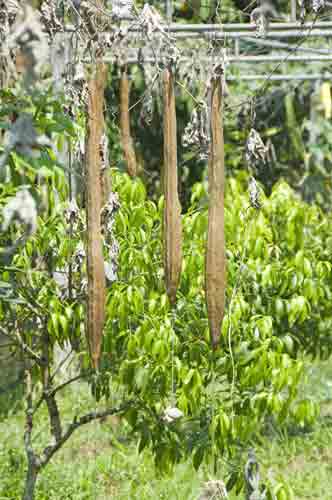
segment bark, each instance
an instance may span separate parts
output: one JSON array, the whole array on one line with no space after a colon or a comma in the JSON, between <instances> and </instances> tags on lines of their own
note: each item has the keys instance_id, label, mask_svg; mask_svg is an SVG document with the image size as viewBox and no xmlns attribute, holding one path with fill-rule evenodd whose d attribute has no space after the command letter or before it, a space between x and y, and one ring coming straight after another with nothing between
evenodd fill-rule
<instances>
[{"instance_id":1,"label":"bark","mask_svg":"<svg viewBox=\"0 0 332 500\"><path fill-rule=\"evenodd\" d=\"M0 55L0 89L6 88L8 85L8 79L7 64L8 64L5 57Z\"/></svg>"},{"instance_id":2,"label":"bark","mask_svg":"<svg viewBox=\"0 0 332 500\"><path fill-rule=\"evenodd\" d=\"M26 477L25 487L23 495L22 500L33 500L35 497L35 490L38 474L38 469L34 465L29 463L27 472Z\"/></svg>"},{"instance_id":3,"label":"bark","mask_svg":"<svg viewBox=\"0 0 332 500\"><path fill-rule=\"evenodd\" d=\"M164 174L163 185L165 201L163 226L164 252L164 260L166 287L167 293L172 306L176 300L176 294L180 279L182 260L182 239L181 216L181 208L178 195L177 153L177 137L175 100L173 75L169 69L165 69L163 77L164 107Z\"/></svg>"},{"instance_id":4,"label":"bark","mask_svg":"<svg viewBox=\"0 0 332 500\"><path fill-rule=\"evenodd\" d=\"M87 131L85 153L86 199L87 223L87 264L88 286L87 317L86 330L89 349L93 367L98 368L101 351L102 337L105 313L105 276L101 228L102 189L100 147L102 140L104 121L103 117L104 97L104 89L106 81L106 68L103 63L98 62L94 73L88 83L89 96L88 101Z\"/></svg>"},{"instance_id":5,"label":"bark","mask_svg":"<svg viewBox=\"0 0 332 500\"><path fill-rule=\"evenodd\" d=\"M130 400L117 407L111 408L104 410L91 412L84 415L78 419L75 418L73 422L69 425L67 429L63 434L60 440L56 443L45 448L40 461L40 466L45 467L49 462L53 456L66 442L70 438L74 432L82 426L96 420L102 420L106 417L124 413L126 411L135 404L135 400Z\"/></svg>"},{"instance_id":6,"label":"bark","mask_svg":"<svg viewBox=\"0 0 332 500\"><path fill-rule=\"evenodd\" d=\"M55 395L52 391L52 382L50 378L49 369L49 361L50 363L49 354L49 340L48 333L46 330L43 334L42 342L43 342L42 348L44 365L42 368L42 379L44 398L47 406L49 417L50 423L51 433L56 443L61 438L62 433L61 422L59 412L56 400Z\"/></svg>"},{"instance_id":7,"label":"bark","mask_svg":"<svg viewBox=\"0 0 332 500\"><path fill-rule=\"evenodd\" d=\"M28 468L26 476L25 487L22 499L25 500L33 500L35 495L35 489L39 468L37 465L36 455L32 446L33 415L32 400L32 379L30 370L27 369L25 372L26 382L26 417L24 438L24 442L28 464Z\"/></svg>"},{"instance_id":8,"label":"bark","mask_svg":"<svg viewBox=\"0 0 332 500\"><path fill-rule=\"evenodd\" d=\"M120 123L121 135L122 147L126 165L128 173L131 177L137 176L137 164L136 157L131 134L130 129L130 116L129 112L130 90L130 86L127 73L127 69L125 67L121 74L120 87Z\"/></svg>"},{"instance_id":9,"label":"bark","mask_svg":"<svg viewBox=\"0 0 332 500\"><path fill-rule=\"evenodd\" d=\"M213 349L217 349L221 333L221 328L224 315L225 303L226 275L225 245L224 224L224 186L225 182L224 165L224 149L222 108L223 106L223 93L222 84L220 78L214 78L212 82L211 107L211 146L209 162L208 182L209 186L208 232L207 236L206 259L205 277L206 299L210 332Z\"/></svg>"}]
</instances>

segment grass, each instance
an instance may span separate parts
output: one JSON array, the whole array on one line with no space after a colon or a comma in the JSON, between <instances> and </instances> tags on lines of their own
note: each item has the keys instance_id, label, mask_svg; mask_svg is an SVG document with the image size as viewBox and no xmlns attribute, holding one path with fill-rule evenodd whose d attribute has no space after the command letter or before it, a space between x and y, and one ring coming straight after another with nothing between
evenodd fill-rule
<instances>
[{"instance_id":1,"label":"grass","mask_svg":"<svg viewBox=\"0 0 332 500\"><path fill-rule=\"evenodd\" d=\"M146 451L139 455L135 444L119 442L117 436L125 434L125 427L112 417L105 422L92 424L78 431L48 466L40 478L38 486L37 500L103 500L107 499L132 500L164 499L173 500L189 500L197 499L203 483L213 477L206 468L202 468L197 474L190 463L179 465L172 477L158 477L150 453ZM256 445L257 455L262 468L262 474L277 478L281 476L292 488L295 499L332 499L330 488L330 479L332 475L332 366L327 362L313 365L308 375L309 382L303 387L304 394L319 401L321 405L321 417L310 431L297 432L275 431L272 438L264 438ZM19 410L0 421L0 500L19 500L21 492L25 466L25 458L22 443L22 432L24 424L23 411ZM77 394L70 393L60 402L66 416L73 412L73 403L82 409L88 406L88 395L81 389ZM35 434L35 443L47 442L48 437L46 414L41 412L37 428L41 429L39 434Z\"/></svg>"}]
</instances>

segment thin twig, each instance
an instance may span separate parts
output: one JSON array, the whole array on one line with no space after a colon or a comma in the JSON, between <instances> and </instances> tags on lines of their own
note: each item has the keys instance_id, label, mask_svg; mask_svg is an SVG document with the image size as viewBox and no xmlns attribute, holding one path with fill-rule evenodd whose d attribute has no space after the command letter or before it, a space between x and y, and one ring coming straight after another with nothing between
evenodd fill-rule
<instances>
[{"instance_id":1,"label":"thin twig","mask_svg":"<svg viewBox=\"0 0 332 500\"><path fill-rule=\"evenodd\" d=\"M33 359L39 366L43 366L44 362L42 358L36 353L26 344L23 341L23 340L20 335L16 330L13 335L6 332L4 328L0 326L0 333L8 338L9 338L14 341L14 336L17 341L16 345L17 345L21 348L23 352L29 355L29 357Z\"/></svg>"},{"instance_id":2,"label":"thin twig","mask_svg":"<svg viewBox=\"0 0 332 500\"><path fill-rule=\"evenodd\" d=\"M85 374L81 374L74 377L57 386L52 388L50 392L50 395L54 396L55 394L63 389L67 386L74 382L79 380L85 378L91 374L92 373L89 373ZM45 399L45 395L44 392L36 404L33 410L34 415L38 410Z\"/></svg>"},{"instance_id":3,"label":"thin twig","mask_svg":"<svg viewBox=\"0 0 332 500\"><path fill-rule=\"evenodd\" d=\"M76 430L82 426L87 424L95 420L99 420L109 416L122 413L135 404L136 401L130 400L117 407L111 408L101 411L96 411L88 413L79 418L77 421L76 417L64 433L59 441L52 445L48 446L44 449L43 453L40 459L40 466L44 468L56 452L60 449Z\"/></svg>"}]
</instances>

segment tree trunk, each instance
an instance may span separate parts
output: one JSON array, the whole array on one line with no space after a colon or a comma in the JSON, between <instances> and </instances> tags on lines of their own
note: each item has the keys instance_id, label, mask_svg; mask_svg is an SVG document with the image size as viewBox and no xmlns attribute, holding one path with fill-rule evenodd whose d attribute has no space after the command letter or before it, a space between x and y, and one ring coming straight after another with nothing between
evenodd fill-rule
<instances>
[{"instance_id":1,"label":"tree trunk","mask_svg":"<svg viewBox=\"0 0 332 500\"><path fill-rule=\"evenodd\" d=\"M35 496L35 490L37 479L38 474L38 470L36 466L33 464L29 463L27 472L26 476L24 493L22 499L23 500L34 500Z\"/></svg>"}]
</instances>

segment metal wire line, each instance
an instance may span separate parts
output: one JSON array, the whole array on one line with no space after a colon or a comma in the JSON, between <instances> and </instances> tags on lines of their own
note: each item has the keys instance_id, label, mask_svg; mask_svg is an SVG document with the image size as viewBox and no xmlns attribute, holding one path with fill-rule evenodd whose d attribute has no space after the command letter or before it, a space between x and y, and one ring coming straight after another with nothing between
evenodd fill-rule
<instances>
[{"instance_id":1,"label":"metal wire line","mask_svg":"<svg viewBox=\"0 0 332 500\"><path fill-rule=\"evenodd\" d=\"M195 24L173 23L168 25L167 26L167 31L174 34L186 34L189 36L190 33L198 36L207 33L235 33L235 38L240 36L240 33L247 32L252 33L256 33L256 25L249 23L236 23L214 24ZM294 32L298 36L302 36L304 30L312 31L312 23L307 22L302 25L295 22L285 22L283 23L270 23L268 29L269 33L277 32L281 32L289 34L289 36L294 36ZM321 32L327 32L332 29L332 21L315 21L315 28ZM140 26L133 22L128 28L129 33L135 33L140 32ZM75 31L77 27L69 24L65 26L65 31L68 32ZM113 32L118 28L110 26L108 32Z\"/></svg>"},{"instance_id":2,"label":"metal wire line","mask_svg":"<svg viewBox=\"0 0 332 500\"><path fill-rule=\"evenodd\" d=\"M228 63L249 64L261 62L261 63L284 62L286 54L280 53L282 54L260 55L250 55L252 54L234 55L226 56L226 60ZM325 54L295 55L289 55L286 62L317 62L332 61L332 50L331 52ZM139 60L139 56L138 51L132 50L128 55L126 62L129 64L138 64ZM211 60L211 57L205 52L200 53L195 50L195 58L199 57L200 62L207 62ZM143 52L143 61L146 63L155 63L155 58L152 53L144 54ZM112 55L106 55L102 61L110 63L113 61ZM187 62L192 60L192 57L185 57L181 57L181 62Z\"/></svg>"},{"instance_id":3,"label":"metal wire line","mask_svg":"<svg viewBox=\"0 0 332 500\"><path fill-rule=\"evenodd\" d=\"M319 80L332 81L332 73L322 73L306 74L300 73L298 74L291 74L271 75L269 79L271 81L299 81L303 82L304 81ZM239 79L246 81L266 80L266 74L255 74L253 75L242 75L236 76L232 75L226 76L226 81L239 81Z\"/></svg>"},{"instance_id":4,"label":"metal wire line","mask_svg":"<svg viewBox=\"0 0 332 500\"><path fill-rule=\"evenodd\" d=\"M169 25L168 29L172 33L192 32L197 34L211 32L223 32L227 33L232 32L237 32L239 33L244 31L256 32L256 25L251 23L236 23L214 24L188 24L174 23ZM297 22L270 23L267 30L273 32L276 31L297 32L301 31L302 32L306 30L311 31L313 22L307 22L302 25ZM321 22L315 22L315 28L322 30L332 29L332 21L325 21ZM139 31L139 27L134 27L129 31Z\"/></svg>"},{"instance_id":5,"label":"metal wire line","mask_svg":"<svg viewBox=\"0 0 332 500\"><path fill-rule=\"evenodd\" d=\"M265 77L263 84L259 86L259 88L254 91L251 96L248 97L236 105L230 106L225 105L225 111L233 111L246 105L254 102L265 91L270 82L274 80L275 73L280 67L282 63L287 61L288 58L292 53L297 51L299 47L306 40L306 36L305 34L294 47L293 51L290 52L287 57L285 57L284 61L277 64L269 74ZM317 16L312 23L313 28L317 20ZM298 88L302 82L300 79L300 83L295 87ZM240 76L238 78L240 81Z\"/></svg>"},{"instance_id":6,"label":"metal wire line","mask_svg":"<svg viewBox=\"0 0 332 500\"><path fill-rule=\"evenodd\" d=\"M291 51L293 50L294 46L290 44L283 42L279 42L275 40L269 40L251 37L249 37L244 39L244 41L255 44L262 47L262 48L266 47L274 49L279 49ZM321 49L323 48L305 47L298 47L297 52L302 52L320 54L331 54L331 48L327 48Z\"/></svg>"},{"instance_id":7,"label":"metal wire line","mask_svg":"<svg viewBox=\"0 0 332 500\"><path fill-rule=\"evenodd\" d=\"M167 32L174 32L176 38L187 39L190 37L200 37L201 34L209 38L213 37L214 39L223 38L227 32L226 38L236 39L243 38L258 45L272 46L276 49L279 43L279 48L286 48L291 51L294 49L291 46L278 41L274 42L266 40L251 38L251 32L256 29L256 25L245 23L207 24L191 24L169 23L167 27ZM308 30L306 37L319 36L317 37L328 36L332 36L332 22L319 22L319 16L317 15L313 23L304 23L302 26L295 22L281 23L271 23L269 26L269 33L266 35L271 38L280 38L284 37L291 38L303 38L303 30ZM130 32L137 32L141 28L133 23L128 28ZM271 56L261 57L261 61L257 60L253 60L253 62L268 62ZM302 51L315 52L314 48L297 47ZM316 49L317 53L326 54L330 53L328 49ZM169 0L167 0L168 10L170 9L169 4ZM67 30L71 30L71 26L67 26ZM218 33L218 29L223 30ZM292 58L291 60L301 60ZM236 58L232 60L236 63Z\"/></svg>"}]
</instances>

